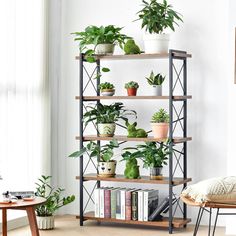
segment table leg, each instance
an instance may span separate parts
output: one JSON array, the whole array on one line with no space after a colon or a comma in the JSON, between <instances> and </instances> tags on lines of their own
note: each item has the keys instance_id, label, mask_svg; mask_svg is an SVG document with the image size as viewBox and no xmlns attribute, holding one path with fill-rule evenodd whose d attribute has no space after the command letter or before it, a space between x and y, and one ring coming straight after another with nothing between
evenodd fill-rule
<instances>
[{"instance_id":1,"label":"table leg","mask_svg":"<svg viewBox=\"0 0 236 236\"><path fill-rule=\"evenodd\" d=\"M7 236L7 209L3 208L2 211L2 234L3 236Z\"/></svg>"},{"instance_id":2,"label":"table leg","mask_svg":"<svg viewBox=\"0 0 236 236\"><path fill-rule=\"evenodd\" d=\"M39 236L39 232L37 224L35 212L34 207L26 207L26 209L28 217L30 227L32 236Z\"/></svg>"}]
</instances>

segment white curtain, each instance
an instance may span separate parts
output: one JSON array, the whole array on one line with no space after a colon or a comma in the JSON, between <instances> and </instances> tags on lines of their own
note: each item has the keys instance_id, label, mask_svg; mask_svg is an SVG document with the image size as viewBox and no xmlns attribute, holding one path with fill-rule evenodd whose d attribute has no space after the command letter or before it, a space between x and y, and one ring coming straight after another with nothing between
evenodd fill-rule
<instances>
[{"instance_id":1,"label":"white curtain","mask_svg":"<svg viewBox=\"0 0 236 236\"><path fill-rule=\"evenodd\" d=\"M47 8L46 4L47 0L0 0L0 174L3 179L0 183L0 189L22 191L35 189L35 182L41 174L49 174L50 170L50 116L49 85L47 75Z\"/></svg>"}]
</instances>

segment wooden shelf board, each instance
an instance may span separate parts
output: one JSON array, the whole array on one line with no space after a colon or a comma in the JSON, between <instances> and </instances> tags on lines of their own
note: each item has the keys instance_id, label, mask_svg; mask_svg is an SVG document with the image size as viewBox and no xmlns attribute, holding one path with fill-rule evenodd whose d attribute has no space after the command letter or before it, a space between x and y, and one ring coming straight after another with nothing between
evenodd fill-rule
<instances>
[{"instance_id":1,"label":"wooden shelf board","mask_svg":"<svg viewBox=\"0 0 236 236\"><path fill-rule=\"evenodd\" d=\"M87 101L106 100L146 100L154 100L152 99L159 100L169 100L170 98L170 96L84 96L83 99ZM192 95L184 96L178 95L180 96L173 96L173 100L177 101L180 100L192 99ZM78 100L80 99L80 96L76 96L75 99Z\"/></svg>"},{"instance_id":2,"label":"wooden shelf board","mask_svg":"<svg viewBox=\"0 0 236 236\"><path fill-rule=\"evenodd\" d=\"M92 141L101 140L108 141L114 139L118 140L119 141L135 141L152 142L164 142L165 140L166 139L161 139L155 138L151 136L149 136L146 138L129 138L126 136L120 135L116 135L112 137L102 137L94 135L87 135L83 137L84 142L85 141ZM181 143L189 141L193 140L192 139L191 137L174 137L173 140L173 142L177 144L177 143ZM81 138L78 136L76 136L76 140L80 140Z\"/></svg>"},{"instance_id":3,"label":"wooden shelf board","mask_svg":"<svg viewBox=\"0 0 236 236\"><path fill-rule=\"evenodd\" d=\"M95 55L96 58L102 60L129 60L146 59L168 59L169 57L169 53L157 53L149 54L141 53L141 54L123 55ZM176 58L191 58L192 56L193 55L189 54L178 52L179 53L175 52L174 51L173 56ZM80 58L80 56L76 56L76 59L79 60Z\"/></svg>"},{"instance_id":4,"label":"wooden shelf board","mask_svg":"<svg viewBox=\"0 0 236 236\"><path fill-rule=\"evenodd\" d=\"M84 181L103 181L122 182L130 182L134 183L153 184L169 184L169 178L167 177L165 177L161 180L151 180L149 176L141 176L141 178L139 179L128 179L126 178L122 175L117 175L114 177L100 177L95 173L84 174ZM173 184L174 186L181 185L185 183L191 182L193 180L190 178L186 178L186 179L178 177L174 178L173 179ZM80 176L76 176L76 179L79 180L80 178Z\"/></svg>"},{"instance_id":5,"label":"wooden shelf board","mask_svg":"<svg viewBox=\"0 0 236 236\"><path fill-rule=\"evenodd\" d=\"M168 218L163 218L163 220L161 221L138 221L128 220L124 220L109 218L98 218L94 216L94 212L88 212L84 214L84 220L95 220L99 222L103 222L120 223L126 224L143 225L150 226L163 227L167 228L169 227L169 223ZM181 228L190 222L191 222L191 219L175 218L173 218L173 227L176 228ZM79 216L75 217L78 219L81 217Z\"/></svg>"}]
</instances>

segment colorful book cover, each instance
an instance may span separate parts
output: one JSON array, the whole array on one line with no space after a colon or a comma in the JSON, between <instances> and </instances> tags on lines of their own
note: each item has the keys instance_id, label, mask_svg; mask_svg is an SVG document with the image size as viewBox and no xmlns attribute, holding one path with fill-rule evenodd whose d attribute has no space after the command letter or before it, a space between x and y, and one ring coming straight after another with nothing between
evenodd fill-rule
<instances>
[{"instance_id":1,"label":"colorful book cover","mask_svg":"<svg viewBox=\"0 0 236 236\"><path fill-rule=\"evenodd\" d=\"M111 202L111 218L116 218L116 198L117 190L118 192L119 188L114 188L112 189L111 190L111 198L110 196Z\"/></svg>"},{"instance_id":2,"label":"colorful book cover","mask_svg":"<svg viewBox=\"0 0 236 236\"><path fill-rule=\"evenodd\" d=\"M105 190L104 188L104 218L111 218L111 190L110 188L106 188Z\"/></svg>"},{"instance_id":3,"label":"colorful book cover","mask_svg":"<svg viewBox=\"0 0 236 236\"><path fill-rule=\"evenodd\" d=\"M132 198L131 200L132 196L131 198L132 192L135 190L132 190L128 191L130 190L126 191L125 196L125 219L127 220L131 220L132 218L132 208L131 210L132 206L131 207L132 203L131 205Z\"/></svg>"}]
</instances>

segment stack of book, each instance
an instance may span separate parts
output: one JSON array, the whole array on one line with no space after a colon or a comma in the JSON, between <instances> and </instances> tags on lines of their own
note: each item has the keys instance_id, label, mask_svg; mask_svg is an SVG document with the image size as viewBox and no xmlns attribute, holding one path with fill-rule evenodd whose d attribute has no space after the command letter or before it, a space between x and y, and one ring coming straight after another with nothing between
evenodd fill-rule
<instances>
[{"instance_id":1,"label":"stack of book","mask_svg":"<svg viewBox=\"0 0 236 236\"><path fill-rule=\"evenodd\" d=\"M151 189L147 189L143 190L141 189L127 188L100 187L102 188L96 188L94 192L95 210L95 217L104 218L113 218L122 220L149 221L149 218L158 207L158 201L159 199L158 194L158 190Z\"/></svg>"}]
</instances>

